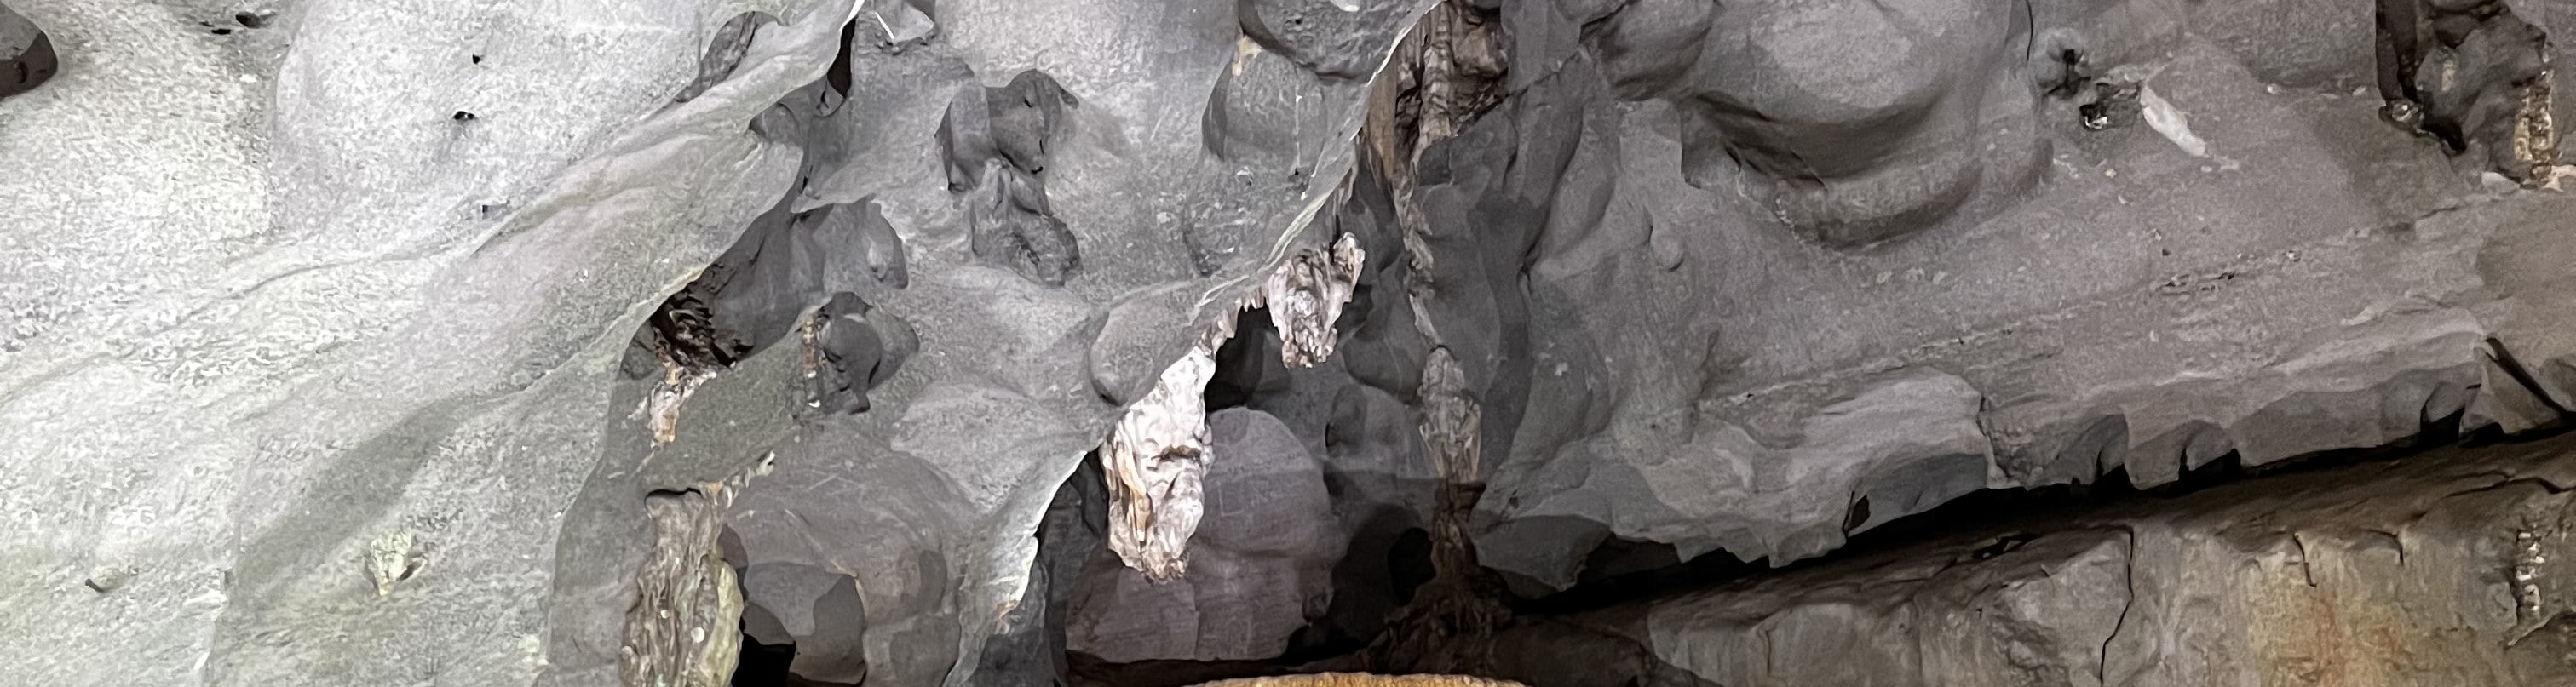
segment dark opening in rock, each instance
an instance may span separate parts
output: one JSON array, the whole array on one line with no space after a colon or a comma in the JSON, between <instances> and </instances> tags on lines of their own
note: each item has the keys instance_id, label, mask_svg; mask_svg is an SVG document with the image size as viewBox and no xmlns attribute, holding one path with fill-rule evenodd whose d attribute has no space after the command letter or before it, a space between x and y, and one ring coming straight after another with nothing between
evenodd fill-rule
<instances>
[{"instance_id":1,"label":"dark opening in rock","mask_svg":"<svg viewBox=\"0 0 2576 687\"><path fill-rule=\"evenodd\" d=\"M749 634L744 634L742 641L742 654L730 684L743 686L762 685L787 685L792 678L789 672L795 653L795 644L770 645L761 643Z\"/></svg>"},{"instance_id":2,"label":"dark opening in rock","mask_svg":"<svg viewBox=\"0 0 2576 687\"><path fill-rule=\"evenodd\" d=\"M2185 466L2178 481L2169 487L2170 493L2189 493L2212 486L2235 481L2243 477L2246 472L2239 454L2232 451L2198 466Z\"/></svg>"},{"instance_id":3,"label":"dark opening in rock","mask_svg":"<svg viewBox=\"0 0 2576 687\"><path fill-rule=\"evenodd\" d=\"M32 22L12 12L5 6L0 6L0 56L6 56L6 61L0 61L0 99L31 91L51 78L59 68L58 58L48 36Z\"/></svg>"},{"instance_id":4,"label":"dark opening in rock","mask_svg":"<svg viewBox=\"0 0 2576 687\"><path fill-rule=\"evenodd\" d=\"M1868 497L1864 496L1855 500L1850 507L1843 528L1847 533L1858 529L1861 525L1869 521L1871 513Z\"/></svg>"},{"instance_id":5,"label":"dark opening in rock","mask_svg":"<svg viewBox=\"0 0 2576 687\"><path fill-rule=\"evenodd\" d=\"M1396 607L1411 603L1417 590L1435 576L1432 560L1432 544L1428 531L1417 527L1407 529L1399 535L1386 556L1387 578L1390 583L1389 592Z\"/></svg>"},{"instance_id":6,"label":"dark opening in rock","mask_svg":"<svg viewBox=\"0 0 2576 687\"><path fill-rule=\"evenodd\" d=\"M1265 309L1251 309L1237 313L1236 335L1220 346L1215 355L1216 369L1203 393L1203 401L1210 412L1226 408L1249 406L1265 386L1278 387L1285 383L1285 369L1278 361L1278 337Z\"/></svg>"},{"instance_id":7,"label":"dark opening in rock","mask_svg":"<svg viewBox=\"0 0 2576 687\"><path fill-rule=\"evenodd\" d=\"M858 20L854 19L843 27L835 60L827 72L826 78L831 89L843 99L848 97L853 84L852 69L853 65L852 44L856 38Z\"/></svg>"},{"instance_id":8,"label":"dark opening in rock","mask_svg":"<svg viewBox=\"0 0 2576 687\"><path fill-rule=\"evenodd\" d=\"M848 683L829 682L799 677L790 671L797 652L797 645L792 643L778 644L762 644L746 633L742 640L740 660L729 684L735 687L853 687Z\"/></svg>"}]
</instances>

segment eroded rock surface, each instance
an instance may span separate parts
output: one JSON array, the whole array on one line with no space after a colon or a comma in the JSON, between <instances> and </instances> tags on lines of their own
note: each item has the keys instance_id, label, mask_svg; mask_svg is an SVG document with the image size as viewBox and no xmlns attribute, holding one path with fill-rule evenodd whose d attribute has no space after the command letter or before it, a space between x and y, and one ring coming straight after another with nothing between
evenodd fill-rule
<instances>
[{"instance_id":1,"label":"eroded rock surface","mask_svg":"<svg viewBox=\"0 0 2576 687\"><path fill-rule=\"evenodd\" d=\"M1987 525L1937 542L1809 568L1762 580L1589 615L1581 621L1639 641L1669 662L1723 685L1888 684L2180 685L2197 684L2561 684L2570 673L2563 583L2568 524L2576 509L2558 486L2576 465L2576 445L2561 438L2535 445L2431 453L2395 462L2279 477L2064 520L2026 519Z\"/></svg>"},{"instance_id":2,"label":"eroded rock surface","mask_svg":"<svg viewBox=\"0 0 2576 687\"><path fill-rule=\"evenodd\" d=\"M2576 8L2537 0L1907 0L1238 0L654 0L634 3L4 0L0 21L0 339L0 565L1 663L30 684L1051 684L1088 665L1123 676L1489 670L1533 685L2434 683L2547 684L2563 679L2556 447L2411 459L2266 502L2202 496L1986 540L1834 558L1856 537L1914 536L1959 498L2059 488L2175 490L2338 452L2545 434L2576 404L2576 212L2554 118L2570 106ZM1608 611L1531 617L1633 572L1726 565L1745 582Z\"/></svg>"},{"instance_id":3,"label":"eroded rock surface","mask_svg":"<svg viewBox=\"0 0 2576 687\"><path fill-rule=\"evenodd\" d=\"M1291 636L1319 616L1330 601L1331 570L1343 553L1344 536L1335 522L1322 468L1280 421L1260 411L1232 408L1210 415L1209 463L1202 500L1204 513L1184 555L1185 571L1166 581L1112 560L1096 560L1084 569L1071 609L1066 648L1112 661L1265 659L1286 653Z\"/></svg>"}]
</instances>

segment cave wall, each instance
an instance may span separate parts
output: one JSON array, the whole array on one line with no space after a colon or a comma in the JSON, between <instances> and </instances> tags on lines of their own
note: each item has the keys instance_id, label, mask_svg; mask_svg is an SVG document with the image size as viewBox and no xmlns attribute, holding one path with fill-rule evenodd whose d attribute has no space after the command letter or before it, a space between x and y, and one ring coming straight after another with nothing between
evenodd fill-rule
<instances>
[{"instance_id":1,"label":"cave wall","mask_svg":"<svg viewBox=\"0 0 2576 687\"><path fill-rule=\"evenodd\" d=\"M1906 644L1982 598L1960 586L2061 568L2084 573L2017 597L2007 641L1902 649L1825 667L1939 683L2020 672L2108 681L2389 669L2316 654L2273 625L2413 595L2489 594L2480 532L2426 529L2421 567L2335 559L2414 586L2275 590L2282 553L2220 535L2270 513L2215 508L2208 521L2104 520L1949 573L1792 592L1794 576L1598 617L1511 620L1508 608L1631 568L1723 559L1786 567L1974 493L2113 483L2145 489L2329 452L2553 428L2576 399L2568 204L2551 110L2576 93L2558 69L2576 13L2547 2L2055 0L1878 2L781 0L449 4L318 0L6 0L0 32L0 219L0 519L0 566L34 583L0 590L1 630L0 661L36 683L720 683L732 642L797 648L785 672L835 684L1046 684L1081 660L1265 660L1347 653L1388 668L1496 665L1411 644L1425 626L1515 646L1599 646L1657 684L1803 684L1829 675L1746 665L1741 637L1775 625L1815 636L1790 651ZM2402 669L2532 683L2555 670L2495 641L2494 610L2426 602L2384 625L2472 629L2403 647L2440 656ZM2210 638L2114 613L2091 591L2112 575L2179 580L2137 609L2246 598L2282 604ZM2237 572L2204 580L2139 564L2142 545ZM2518 486L2476 508L2555 503ZM2189 655L2211 672L2153 674Z\"/></svg>"},{"instance_id":2,"label":"cave wall","mask_svg":"<svg viewBox=\"0 0 2576 687\"><path fill-rule=\"evenodd\" d=\"M1158 3L790 2L518 3L11 1L6 48L54 45L60 72L0 101L5 280L6 514L7 615L1 660L21 679L47 684L176 683L721 684L733 658L718 650L747 618L769 639L824 633L804 659L816 674L892 685L1019 679L980 648L1014 626L1048 502L1133 396L1202 331L1218 329L1278 264L1329 244L1303 221L1348 165L1369 45L1382 52L1418 5L1386 4L1257 45L1225 6L1174 12ZM648 518L653 500L685 499L688 512ZM1215 158L1206 137L1243 138Z\"/></svg>"},{"instance_id":3,"label":"cave wall","mask_svg":"<svg viewBox=\"0 0 2576 687\"><path fill-rule=\"evenodd\" d=\"M2523 433L2562 421L2556 270L2541 266L2565 232L2557 150L2513 123L2549 114L2531 104L2562 76L2527 68L2556 43L2502 40L2554 28L2551 11L2474 3L2417 8L2422 46L2402 81L2448 70L2455 94L2486 87L2487 106L2441 105L2426 89L2381 92L2385 11L2358 3L1810 3L1503 3L1487 9L1504 91L1437 138L1423 133L1442 111L1429 85L1380 102L1387 120L1362 131L1373 156L1338 224L1372 247L1339 360L1316 369L1241 371L1244 403L1285 419L1349 484L1376 483L1383 450L1354 439L1385 436L1401 455L1432 448L1384 425L1397 403L1427 408L1428 359L1451 356L1483 418L1471 535L1477 560L1522 597L1544 597L1619 568L1720 556L1774 567L1831 553L1852 537L1976 492L2101 484L2157 490L2199 476L2475 432ZM1404 515L1350 526L1352 569L1399 557L1388 533L1430 526L1436 500L1419 484L1408 492L1343 495L1342 505ZM1366 636L1392 599L1375 581L1341 586L1319 625ZM1407 44L1383 81L1407 90L1441 70L1406 64ZM1421 63L1459 62L1455 41L1421 48ZM1475 93L1489 76L1452 69L1453 92Z\"/></svg>"},{"instance_id":4,"label":"cave wall","mask_svg":"<svg viewBox=\"0 0 2576 687\"><path fill-rule=\"evenodd\" d=\"M2393 462L2261 479L2172 499L2059 517L1990 522L1928 542L1672 598L1584 614L1577 622L1637 640L1674 665L1723 685L1887 684L1891 685L2562 684L2571 672L2563 578L2571 509L2562 482L2576 458L2563 437L2540 444L2430 453Z\"/></svg>"}]
</instances>

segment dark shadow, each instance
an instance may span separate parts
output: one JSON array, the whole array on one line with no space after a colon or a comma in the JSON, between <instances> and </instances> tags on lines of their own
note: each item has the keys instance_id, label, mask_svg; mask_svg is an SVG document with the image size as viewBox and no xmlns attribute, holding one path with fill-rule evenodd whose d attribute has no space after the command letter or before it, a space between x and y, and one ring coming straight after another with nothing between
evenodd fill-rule
<instances>
[{"instance_id":1,"label":"dark shadow","mask_svg":"<svg viewBox=\"0 0 2576 687\"><path fill-rule=\"evenodd\" d=\"M1285 370L1278 361L1271 342L1278 338L1266 309L1255 308L1237 312L1234 336L1219 347L1214 356L1216 369L1202 396L1209 413L1226 408L1248 406L1254 397L1259 394L1265 381L1275 384L1285 382Z\"/></svg>"},{"instance_id":2,"label":"dark shadow","mask_svg":"<svg viewBox=\"0 0 2576 687\"><path fill-rule=\"evenodd\" d=\"M796 647L793 643L773 645L761 644L747 634L742 637L742 650L740 660L729 684L733 687L858 687L854 684L811 680L793 675L789 669L796 655Z\"/></svg>"},{"instance_id":3,"label":"dark shadow","mask_svg":"<svg viewBox=\"0 0 2576 687\"><path fill-rule=\"evenodd\" d=\"M741 639L741 655L730 684L742 687L754 687L772 685L786 685L791 678L789 670L795 655L795 645L791 643L773 645L761 643L747 633Z\"/></svg>"},{"instance_id":4,"label":"dark shadow","mask_svg":"<svg viewBox=\"0 0 2576 687\"><path fill-rule=\"evenodd\" d=\"M855 40L859 20L853 19L844 26L840 35L838 50L834 62L826 73L827 86L845 101L849 97L853 84L853 64L852 45Z\"/></svg>"},{"instance_id":5,"label":"dark shadow","mask_svg":"<svg viewBox=\"0 0 2576 687\"><path fill-rule=\"evenodd\" d=\"M1514 600L1514 612L1520 616L1551 615L1595 609L1654 596L1699 588L1752 575L1769 569L1764 563L1743 561L1725 550L1713 551L1685 561L1669 544L1631 540L1609 537L1590 552L1574 587L1539 599Z\"/></svg>"},{"instance_id":6,"label":"dark shadow","mask_svg":"<svg viewBox=\"0 0 2576 687\"><path fill-rule=\"evenodd\" d=\"M6 55L5 61L0 61L0 99L18 95L37 88L54 76L59 68L59 60L48 36L30 21L0 5L0 55Z\"/></svg>"},{"instance_id":7,"label":"dark shadow","mask_svg":"<svg viewBox=\"0 0 2576 687\"><path fill-rule=\"evenodd\" d=\"M2185 465L2174 483L2155 490L2159 495L2178 496L2197 492L2215 486L2240 480L2248 474L2242 462L2242 456L2237 451L2231 451L2198 466Z\"/></svg>"}]
</instances>

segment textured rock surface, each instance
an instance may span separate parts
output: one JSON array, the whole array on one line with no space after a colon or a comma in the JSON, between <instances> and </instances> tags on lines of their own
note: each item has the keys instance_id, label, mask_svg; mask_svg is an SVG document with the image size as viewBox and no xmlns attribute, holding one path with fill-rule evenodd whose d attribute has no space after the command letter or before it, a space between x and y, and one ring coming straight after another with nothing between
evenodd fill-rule
<instances>
[{"instance_id":1,"label":"textured rock surface","mask_svg":"<svg viewBox=\"0 0 2576 687\"><path fill-rule=\"evenodd\" d=\"M9 491L0 512L21 525L0 540L12 576L1 633L35 639L0 651L20 680L53 684L459 683L616 682L624 622L651 534L642 522L647 491L721 479L731 470L668 485L640 483L648 432L629 417L641 390L616 383L619 358L658 300L719 254L794 179L799 150L749 126L772 102L821 75L848 3L784 2L764 7L782 23L758 33L734 70L698 98L675 105L715 31L741 10L670 3L544 11L431 3L266 5L244 9L205 3L9 2L60 45L61 71L37 89L0 100L0 154L23 171L1 179L8 345L0 370ZM365 569L367 543L409 537L425 562L380 596ZM41 646L94 646L112 662L48 653ZM106 594L83 585L110 571L132 571Z\"/></svg>"},{"instance_id":2,"label":"textured rock surface","mask_svg":"<svg viewBox=\"0 0 2576 687\"><path fill-rule=\"evenodd\" d=\"M2576 508L2559 485L2576 470L2576 443L2558 439L2534 445L2431 453L2395 462L2281 477L2066 519L2026 519L1986 526L1932 543L1807 568L1751 583L1586 616L1584 621L1645 643L1660 657L1721 685L1878 684L1882 685L2563 684L2572 669L2564 610L2568 528Z\"/></svg>"},{"instance_id":3,"label":"textured rock surface","mask_svg":"<svg viewBox=\"0 0 2576 687\"><path fill-rule=\"evenodd\" d=\"M1290 637L1329 604L1330 571L1344 550L1321 467L1279 420L1259 411L1234 408L1209 415L1213 460L1205 477L1205 514L1187 551L1187 574L1169 583L1155 583L1143 572L1095 557L1077 583L1065 645L1069 649L1113 661L1168 659L1207 660L1265 659L1285 653Z\"/></svg>"},{"instance_id":4,"label":"textured rock surface","mask_svg":"<svg viewBox=\"0 0 2576 687\"><path fill-rule=\"evenodd\" d=\"M1 665L29 684L714 684L741 652L744 675L864 685L1052 684L1076 662L1267 662L1265 670L1502 671L1532 684L2199 684L2234 680L2542 684L2559 675L2555 586L2498 583L2500 546L2558 546L2549 527L2508 545L2477 518L2560 517L2554 489L2478 472L2511 456L2424 460L2278 502L2191 501L2091 518L1957 563L1961 542L1808 568L1616 614L1510 619L1512 606L1647 568L1812 560L1974 493L2081 485L2162 489L2326 453L2558 428L2576 399L2576 223L2552 111L2567 112L2576 9L2548 0L1744 0L727 0L566 3L306 0L0 0L0 407L0 575ZM2252 608L2206 631L2184 624L2217 598Z\"/></svg>"},{"instance_id":5,"label":"textured rock surface","mask_svg":"<svg viewBox=\"0 0 2576 687\"><path fill-rule=\"evenodd\" d=\"M2378 101L2322 86L2367 80L2367 61L2327 78L2316 54L2249 48L2178 3L2033 4L2039 37L2080 51L2080 66L2019 65L1978 73L2029 90L2072 72L2135 82L2178 113L2200 156L2144 118L2089 131L2074 99L2022 99L2028 129L1980 129L2050 151L2025 192L1986 183L1943 222L1915 223L1916 235L1856 252L1821 248L1781 230L1757 194L1695 190L1690 174L1730 159L1693 153L1690 112L1654 99L1632 105L1585 101L1589 129L1572 162L1616 179L1575 231L1543 235L1529 272L1529 359L1504 364L1527 371L1531 402L1479 508L1483 560L1536 591L1574 584L1589 540L1669 543L1684 557L1720 548L1742 559L1784 562L1835 548L1846 533L1977 488L2120 479L2151 487L2231 453L2250 466L2323 450L2388 445L2471 405L2531 408L2485 361L2565 354L2544 336L2512 335L2511 320L2564 312L2496 286L2550 273L2500 265L2491 247L2558 233L2564 200L2550 193L2481 197L2432 143L2377 121ZM1983 434L1995 468L1981 484L1967 459L1908 470L1860 470L1889 458L1872 441L1938 442L1926 430ZM1823 422L1890 401L1890 374L1955 378L1959 401L1886 411L1923 424L1951 416L1951 431L1864 421L1841 429ZM1584 35L1612 85L1628 73L1683 79L1670 51L1629 50L1617 17ZM1852 481L1786 479L1802 450L1823 456ZM1962 88L1931 75L1878 71L1872 88ZM1948 156L2010 152L2002 146L1946 148ZM1637 3L1619 11L1681 11ZM1575 80L1580 58L1554 77Z\"/></svg>"},{"instance_id":6,"label":"textured rock surface","mask_svg":"<svg viewBox=\"0 0 2576 687\"><path fill-rule=\"evenodd\" d=\"M1347 168L1364 83L1293 68L1228 76L1269 144L1239 147L1244 163L1212 158L1192 123L1229 62L1274 59L1238 51L1243 23L1222 5L848 1L474 6L436 3L12 1L1 33L12 56L39 27L61 49L61 71L33 90L0 99L3 514L23 525L0 540L13 585L0 655L23 680L50 683L619 684L638 575L657 544L644 524L646 493L722 482L731 502L725 562L743 572L751 609L767 639L800 638L799 666L831 680L963 685L1020 599L1037 542L1030 536L1073 466L1105 437L1120 405L1095 396L1084 364L1099 332L1096 312L1122 292L1184 288L1198 297L1164 305L1167 324L1089 356L1149 376L1171 358L1128 349L1184 340L1232 316L1290 249L1330 243L1300 217ZM986 113L995 195L963 200L945 182L939 120L961 88L1023 91L1015 75L1060 85L1064 108ZM1330 57L1371 64L1418 6L1389 4L1330 30L1296 36L1343 51ZM1079 262L992 260L995 220L1031 252L1057 240L1087 249ZM41 647L84 645L119 658L79 661ZM402 553L371 555L371 542L408 541Z\"/></svg>"}]
</instances>

